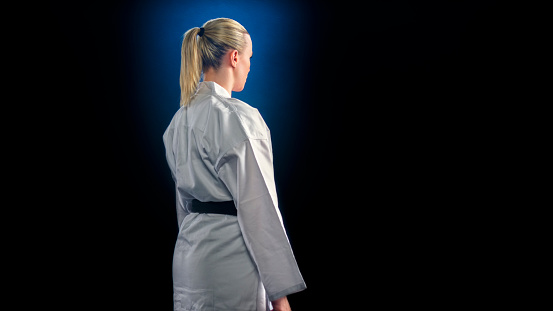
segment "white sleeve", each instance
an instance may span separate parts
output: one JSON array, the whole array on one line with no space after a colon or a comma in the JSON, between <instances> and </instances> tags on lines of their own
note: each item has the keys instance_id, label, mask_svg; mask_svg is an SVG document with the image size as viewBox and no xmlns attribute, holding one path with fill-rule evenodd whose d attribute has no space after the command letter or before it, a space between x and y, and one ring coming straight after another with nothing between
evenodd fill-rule
<instances>
[{"instance_id":1,"label":"white sleeve","mask_svg":"<svg viewBox=\"0 0 553 311\"><path fill-rule=\"evenodd\" d=\"M225 184L231 193L237 208L238 221L247 247L256 264L269 299L273 301L281 297L303 290L306 286L299 270L286 234L279 209L274 178L271 147L270 139L247 139L233 148L222 157L217 165L219 177Z\"/></svg>"},{"instance_id":2,"label":"white sleeve","mask_svg":"<svg viewBox=\"0 0 553 311\"><path fill-rule=\"evenodd\" d=\"M180 228L183 220L188 214L186 206L183 206L183 204L187 204L179 192L177 183L176 170L176 163L174 151L175 139L177 139L175 132L175 118L173 118L170 124L164 133L163 137L163 141L166 151L166 159L171 172L171 175L175 184L175 197L178 227Z\"/></svg>"}]
</instances>

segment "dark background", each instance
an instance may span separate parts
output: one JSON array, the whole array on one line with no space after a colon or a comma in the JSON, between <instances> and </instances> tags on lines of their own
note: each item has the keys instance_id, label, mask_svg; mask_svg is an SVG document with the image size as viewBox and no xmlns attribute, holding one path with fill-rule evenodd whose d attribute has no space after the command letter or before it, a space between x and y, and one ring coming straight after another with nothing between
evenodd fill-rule
<instances>
[{"instance_id":1,"label":"dark background","mask_svg":"<svg viewBox=\"0 0 553 311\"><path fill-rule=\"evenodd\" d=\"M486 128L499 99L510 96L502 84L508 73L510 18L495 1L380 1L325 3L302 1L272 3L278 12L270 20L272 7L242 1L239 16L248 16L248 5L258 8L270 19L265 30L256 18L239 20L252 34L255 51L247 87L271 75L270 85L232 95L258 107L272 131L275 156L275 175L281 209L289 237L308 289L289 297L294 310L351 310L374 305L398 306L419 305L439 307L463 304L461 297L468 291L449 286L465 276L473 259L457 249L462 248L462 235L456 229L472 194L483 190L465 181L485 159L484 153L493 143L493 133ZM147 21L156 8L182 8L186 1L114 1L105 3L53 4L44 9L48 20L39 31L41 91L51 102L36 134L45 144L38 155L46 165L43 195L57 207L47 212L55 225L49 226L48 247L41 255L49 259L44 281L60 280L47 299L56 304L76 305L97 310L172 310L171 258L177 231L173 184L165 159L161 136L178 106L178 74L180 38L176 37L176 54L159 55L148 43L166 29ZM272 75L256 72L256 65L269 71L275 63L286 67ZM263 97L267 91L270 104L251 102ZM282 45L271 45L271 30ZM171 29L182 34L198 22L181 29Z\"/></svg>"}]
</instances>

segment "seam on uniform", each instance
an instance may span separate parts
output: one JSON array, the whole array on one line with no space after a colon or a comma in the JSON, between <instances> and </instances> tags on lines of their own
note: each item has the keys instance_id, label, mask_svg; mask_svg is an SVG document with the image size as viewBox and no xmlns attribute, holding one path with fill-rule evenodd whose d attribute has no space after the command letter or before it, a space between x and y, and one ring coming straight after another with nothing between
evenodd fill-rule
<instances>
[{"instance_id":1,"label":"seam on uniform","mask_svg":"<svg viewBox=\"0 0 553 311\"><path fill-rule=\"evenodd\" d=\"M234 145L230 147L222 153L222 154L216 161L214 168L218 175L219 168L220 169L219 164L221 160L222 159L227 156L227 154L237 146L242 143L250 139L246 138L243 140L238 142Z\"/></svg>"},{"instance_id":2,"label":"seam on uniform","mask_svg":"<svg viewBox=\"0 0 553 311\"><path fill-rule=\"evenodd\" d=\"M262 141L269 141L269 139L267 138L249 138L247 137L243 140L238 142L225 150L222 154L215 162L214 168L217 174L218 174L221 159L222 159L227 156L230 151L234 149L239 145L247 141L253 141L251 140Z\"/></svg>"}]
</instances>

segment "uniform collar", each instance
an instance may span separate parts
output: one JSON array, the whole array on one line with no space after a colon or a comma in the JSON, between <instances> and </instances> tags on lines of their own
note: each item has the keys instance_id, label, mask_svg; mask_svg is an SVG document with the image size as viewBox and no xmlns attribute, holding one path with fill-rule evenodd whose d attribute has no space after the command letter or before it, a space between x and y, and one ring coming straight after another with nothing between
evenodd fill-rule
<instances>
[{"instance_id":1,"label":"uniform collar","mask_svg":"<svg viewBox=\"0 0 553 311\"><path fill-rule=\"evenodd\" d=\"M231 98L231 97L227 90L215 82L213 81L202 81L200 87L200 91L206 92L206 90L201 90L205 88L211 90L207 92L210 92L214 93L224 98Z\"/></svg>"}]
</instances>

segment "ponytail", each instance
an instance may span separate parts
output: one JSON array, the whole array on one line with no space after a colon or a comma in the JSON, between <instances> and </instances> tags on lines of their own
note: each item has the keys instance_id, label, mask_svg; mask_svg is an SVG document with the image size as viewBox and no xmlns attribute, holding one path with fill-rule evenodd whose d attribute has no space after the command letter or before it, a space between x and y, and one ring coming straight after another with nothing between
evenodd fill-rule
<instances>
[{"instance_id":1,"label":"ponytail","mask_svg":"<svg viewBox=\"0 0 553 311\"><path fill-rule=\"evenodd\" d=\"M200 28L192 28L186 32L182 43L181 56L181 61L180 84L181 91L180 106L184 106L188 105L196 91L200 81L202 69L201 57L198 45L198 40L197 36L200 31Z\"/></svg>"},{"instance_id":2,"label":"ponytail","mask_svg":"<svg viewBox=\"0 0 553 311\"><path fill-rule=\"evenodd\" d=\"M201 34L200 28L196 27L191 29L186 32L182 43L181 56L180 86L181 90L180 106L187 106L191 101L198 88L200 81L202 72L210 68L219 69L223 55L229 50L238 50L240 53L246 45L246 40L243 36L249 32L240 24L232 19L224 18L211 19L203 25Z\"/></svg>"}]
</instances>

